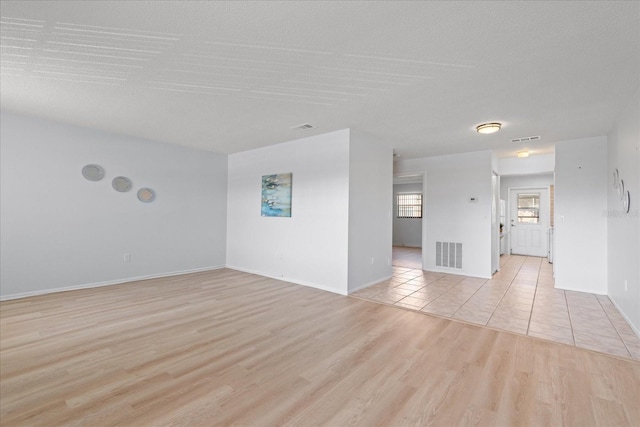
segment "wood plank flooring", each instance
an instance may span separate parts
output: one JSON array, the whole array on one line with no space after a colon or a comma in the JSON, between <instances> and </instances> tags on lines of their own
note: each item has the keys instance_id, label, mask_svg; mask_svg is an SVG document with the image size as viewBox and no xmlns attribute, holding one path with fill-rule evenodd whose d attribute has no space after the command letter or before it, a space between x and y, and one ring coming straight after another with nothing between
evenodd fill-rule
<instances>
[{"instance_id":1,"label":"wood plank flooring","mask_svg":"<svg viewBox=\"0 0 640 427\"><path fill-rule=\"evenodd\" d=\"M509 426L513 425L640 426L640 363L576 348L316 290L249 274L224 269L215 271L0 302L0 422L2 426L221 425L277 426L414 425L450 426L455 425Z\"/></svg>"}]
</instances>

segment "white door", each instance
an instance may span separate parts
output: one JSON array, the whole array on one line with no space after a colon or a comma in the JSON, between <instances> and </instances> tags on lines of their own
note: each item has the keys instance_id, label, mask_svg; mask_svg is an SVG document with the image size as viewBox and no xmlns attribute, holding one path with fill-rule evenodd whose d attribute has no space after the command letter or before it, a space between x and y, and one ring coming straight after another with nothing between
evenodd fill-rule
<instances>
[{"instance_id":1,"label":"white door","mask_svg":"<svg viewBox=\"0 0 640 427\"><path fill-rule=\"evenodd\" d=\"M510 189L510 233L511 253L521 255L546 257L548 249L548 240L547 235L549 224L549 197L547 188L529 188L525 189Z\"/></svg>"}]
</instances>

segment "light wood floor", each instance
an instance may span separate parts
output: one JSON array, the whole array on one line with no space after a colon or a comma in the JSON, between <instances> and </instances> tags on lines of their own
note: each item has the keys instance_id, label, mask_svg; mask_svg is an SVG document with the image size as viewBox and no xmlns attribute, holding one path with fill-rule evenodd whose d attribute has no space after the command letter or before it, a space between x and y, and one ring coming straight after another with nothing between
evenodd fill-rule
<instances>
[{"instance_id":1,"label":"light wood floor","mask_svg":"<svg viewBox=\"0 0 640 427\"><path fill-rule=\"evenodd\" d=\"M0 302L0 418L2 426L203 425L299 426L452 425L640 426L640 363L585 350L343 296L226 269L211 272Z\"/></svg>"}]
</instances>

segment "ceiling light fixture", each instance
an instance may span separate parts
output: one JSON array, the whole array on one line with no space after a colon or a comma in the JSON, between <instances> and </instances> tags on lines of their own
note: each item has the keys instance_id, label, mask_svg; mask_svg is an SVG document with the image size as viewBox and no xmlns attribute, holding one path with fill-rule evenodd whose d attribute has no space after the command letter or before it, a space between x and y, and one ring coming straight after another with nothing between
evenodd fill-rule
<instances>
[{"instance_id":1,"label":"ceiling light fixture","mask_svg":"<svg viewBox=\"0 0 640 427\"><path fill-rule=\"evenodd\" d=\"M490 123L484 123L477 126L476 125L476 130L478 133L487 134L495 133L501 129L502 124L497 122L492 122Z\"/></svg>"},{"instance_id":2,"label":"ceiling light fixture","mask_svg":"<svg viewBox=\"0 0 640 427\"><path fill-rule=\"evenodd\" d=\"M529 151L524 150L526 151L521 151L517 152L517 157L520 158L525 158L529 156Z\"/></svg>"}]
</instances>

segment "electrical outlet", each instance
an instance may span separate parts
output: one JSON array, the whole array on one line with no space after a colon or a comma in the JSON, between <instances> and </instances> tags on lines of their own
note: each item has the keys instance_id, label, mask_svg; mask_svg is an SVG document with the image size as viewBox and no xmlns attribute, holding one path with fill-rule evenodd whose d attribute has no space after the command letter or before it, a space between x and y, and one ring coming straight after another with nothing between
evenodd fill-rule
<instances>
[{"instance_id":1,"label":"electrical outlet","mask_svg":"<svg viewBox=\"0 0 640 427\"><path fill-rule=\"evenodd\" d=\"M628 291L628 282L626 279L624 282L624 287L625 291Z\"/></svg>"},{"instance_id":2,"label":"electrical outlet","mask_svg":"<svg viewBox=\"0 0 640 427\"><path fill-rule=\"evenodd\" d=\"M131 254L129 253L124 253L123 256L123 262L130 262L131 260Z\"/></svg>"}]
</instances>

